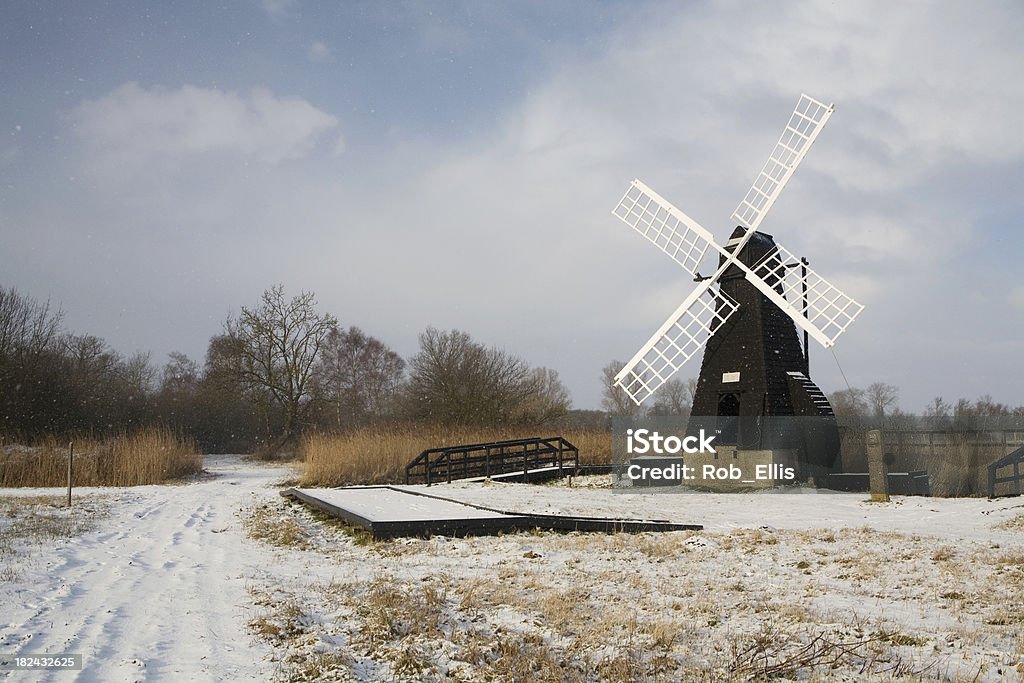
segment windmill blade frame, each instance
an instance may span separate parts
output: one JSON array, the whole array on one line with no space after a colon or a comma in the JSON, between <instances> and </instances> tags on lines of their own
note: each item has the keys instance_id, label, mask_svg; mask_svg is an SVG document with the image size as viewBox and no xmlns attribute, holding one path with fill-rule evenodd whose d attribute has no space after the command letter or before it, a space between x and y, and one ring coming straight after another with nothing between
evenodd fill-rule
<instances>
[{"instance_id":1,"label":"windmill blade frame","mask_svg":"<svg viewBox=\"0 0 1024 683\"><path fill-rule=\"evenodd\" d=\"M728 269L735 266L762 294L819 343L829 349L865 307L859 304L772 240L772 249L750 267L739 258L835 109L803 93L762 170L732 216L743 231L721 247L710 232L636 178L611 213L656 245L700 283L615 377L615 383L640 405L704 346L717 329L734 314L740 305L718 285ZM696 270L711 248L722 256L716 271L710 278L700 278ZM798 299L800 308L790 302Z\"/></svg>"},{"instance_id":2,"label":"windmill blade frame","mask_svg":"<svg viewBox=\"0 0 1024 683\"><path fill-rule=\"evenodd\" d=\"M724 255L724 251L715 241L711 233L638 179L634 179L621 200L612 211L614 215L646 238L692 275L696 275L698 267L711 247Z\"/></svg>"},{"instance_id":3,"label":"windmill blade frame","mask_svg":"<svg viewBox=\"0 0 1024 683\"><path fill-rule=\"evenodd\" d=\"M843 292L806 265L799 264L799 259L788 250L776 243L775 249L749 268L738 260L735 264L742 269L747 279L774 303L791 317L795 323L826 348L832 347L837 339L859 315L864 306ZM803 299L806 285L806 312L795 306L789 299Z\"/></svg>"},{"instance_id":4,"label":"windmill blade frame","mask_svg":"<svg viewBox=\"0 0 1024 683\"><path fill-rule=\"evenodd\" d=\"M803 159L816 138L834 111L834 104L827 105L805 94L801 94L795 109L767 161L751 187L732 215L733 220L752 231L756 230Z\"/></svg>"},{"instance_id":5,"label":"windmill blade frame","mask_svg":"<svg viewBox=\"0 0 1024 683\"><path fill-rule=\"evenodd\" d=\"M716 279L710 278L703 282L692 292L615 377L615 381L638 405L648 398L683 365L703 348L712 334L738 309L738 304L719 289L712 289Z\"/></svg>"}]
</instances>

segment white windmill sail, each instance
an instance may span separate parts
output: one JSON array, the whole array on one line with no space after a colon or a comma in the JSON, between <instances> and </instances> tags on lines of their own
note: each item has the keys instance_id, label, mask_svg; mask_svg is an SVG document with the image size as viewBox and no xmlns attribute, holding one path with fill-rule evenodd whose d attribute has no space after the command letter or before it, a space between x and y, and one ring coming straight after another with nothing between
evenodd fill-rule
<instances>
[{"instance_id":1,"label":"white windmill sail","mask_svg":"<svg viewBox=\"0 0 1024 683\"><path fill-rule=\"evenodd\" d=\"M739 305L717 287L719 279L730 266L738 266L752 284L824 347L831 347L864 307L780 247L750 268L737 259L833 112L833 107L802 94L765 166L731 217L747 230L724 249L715 242L712 234L640 181L635 179L612 213L657 246L693 276L709 247L726 257L712 276L702 282L620 371L614 381L638 404L650 396L683 365L704 347L711 335L735 312Z\"/></svg>"},{"instance_id":2,"label":"white windmill sail","mask_svg":"<svg viewBox=\"0 0 1024 683\"><path fill-rule=\"evenodd\" d=\"M826 105L806 95L802 94L780 138L754 183L732 215L732 219L751 230L756 230L795 171L834 110L834 105Z\"/></svg>"},{"instance_id":3,"label":"white windmill sail","mask_svg":"<svg viewBox=\"0 0 1024 683\"><path fill-rule=\"evenodd\" d=\"M659 195L639 180L635 179L612 213L638 232L667 254L689 273L694 276L710 245L719 249L710 232Z\"/></svg>"},{"instance_id":4,"label":"white windmill sail","mask_svg":"<svg viewBox=\"0 0 1024 683\"><path fill-rule=\"evenodd\" d=\"M638 405L645 400L686 362L702 349L716 329L735 312L737 305L730 297L716 287L714 279L708 278L693 291L616 376L615 381Z\"/></svg>"},{"instance_id":5,"label":"white windmill sail","mask_svg":"<svg viewBox=\"0 0 1024 683\"><path fill-rule=\"evenodd\" d=\"M791 317L795 323L826 348L832 347L837 339L865 307L844 293L806 265L797 266L800 260L790 252L776 243L776 249L760 260L752 269L739 262L735 263L746 273L746 278L774 303ZM806 299L806 314L802 308ZM803 292L806 284L806 298Z\"/></svg>"}]
</instances>

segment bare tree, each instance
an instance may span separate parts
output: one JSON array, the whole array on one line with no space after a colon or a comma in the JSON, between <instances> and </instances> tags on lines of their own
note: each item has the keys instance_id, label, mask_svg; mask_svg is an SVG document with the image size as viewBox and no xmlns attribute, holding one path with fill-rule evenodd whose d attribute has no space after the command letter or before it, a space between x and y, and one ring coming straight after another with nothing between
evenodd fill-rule
<instances>
[{"instance_id":1,"label":"bare tree","mask_svg":"<svg viewBox=\"0 0 1024 683\"><path fill-rule=\"evenodd\" d=\"M875 382L868 386L866 392L866 397L868 404L872 411L874 416L880 418L885 416L887 411L891 406L895 405L898 399L899 391L897 387L890 384L879 382Z\"/></svg>"},{"instance_id":2,"label":"bare tree","mask_svg":"<svg viewBox=\"0 0 1024 683\"><path fill-rule=\"evenodd\" d=\"M335 424L339 426L357 424L383 416L390 406L404 373L405 363L403 359L379 340L364 333L357 327L350 327L346 332L335 328L331 329L326 336L317 373L319 388L324 398L331 406Z\"/></svg>"},{"instance_id":3,"label":"bare tree","mask_svg":"<svg viewBox=\"0 0 1024 683\"><path fill-rule=\"evenodd\" d=\"M120 415L124 424L138 424L152 420L152 401L156 388L157 371L150 363L151 354L147 351L138 351L127 358L118 362L115 369L114 385L112 395L116 405L115 412Z\"/></svg>"},{"instance_id":4,"label":"bare tree","mask_svg":"<svg viewBox=\"0 0 1024 683\"><path fill-rule=\"evenodd\" d=\"M194 432L203 446L216 452L246 452L256 447L261 435L266 435L278 432L282 420L276 419L282 411L275 405L271 404L269 392L251 388L242 378L242 357L240 341L228 334L218 334L210 339L201 376L196 387L195 398Z\"/></svg>"},{"instance_id":5,"label":"bare tree","mask_svg":"<svg viewBox=\"0 0 1024 683\"><path fill-rule=\"evenodd\" d=\"M987 417L995 417L1006 416L1012 414L1012 409L1008 405L995 401L990 395L986 394L977 399L975 403L975 411L977 415Z\"/></svg>"},{"instance_id":6,"label":"bare tree","mask_svg":"<svg viewBox=\"0 0 1024 683\"><path fill-rule=\"evenodd\" d=\"M177 351L169 353L169 359L162 370L160 382L160 392L176 394L188 394L194 391L200 376L199 366L196 362L183 353Z\"/></svg>"},{"instance_id":7,"label":"bare tree","mask_svg":"<svg viewBox=\"0 0 1024 683\"><path fill-rule=\"evenodd\" d=\"M937 418L942 418L949 417L952 406L944 400L944 398L940 396L936 396L926 407L924 413L924 417Z\"/></svg>"},{"instance_id":8,"label":"bare tree","mask_svg":"<svg viewBox=\"0 0 1024 683\"><path fill-rule=\"evenodd\" d=\"M857 388L851 388L837 391L829 395L829 401L836 416L851 417L863 417L867 415L869 408L865 398L865 394L864 390Z\"/></svg>"},{"instance_id":9,"label":"bare tree","mask_svg":"<svg viewBox=\"0 0 1024 683\"><path fill-rule=\"evenodd\" d=\"M160 374L159 386L155 401L158 419L179 429L195 432L197 420L197 392L200 380L200 371L197 363L182 352L171 352Z\"/></svg>"},{"instance_id":10,"label":"bare tree","mask_svg":"<svg viewBox=\"0 0 1024 683\"><path fill-rule=\"evenodd\" d=\"M251 390L266 393L271 401L283 409L284 421L277 446L283 445L295 436L309 406L310 379L314 364L328 333L338 323L332 315L317 313L315 294L305 291L289 300L285 298L283 285L276 285L263 293L260 303L254 308L243 307L237 318L229 318L225 324L226 334L235 340L238 356L235 370L239 379Z\"/></svg>"},{"instance_id":11,"label":"bare tree","mask_svg":"<svg viewBox=\"0 0 1024 683\"><path fill-rule=\"evenodd\" d=\"M528 381L531 386L530 395L519 408L516 421L531 424L541 424L555 420L566 415L571 405L571 401L568 390L561 381L556 371L548 368L540 367L532 369Z\"/></svg>"},{"instance_id":12,"label":"bare tree","mask_svg":"<svg viewBox=\"0 0 1024 683\"><path fill-rule=\"evenodd\" d=\"M78 381L86 385L99 383L104 376L112 375L115 369L121 361L119 354L108 346L104 340L92 335L78 335L66 334L61 339L61 345L71 365L71 369Z\"/></svg>"},{"instance_id":13,"label":"bare tree","mask_svg":"<svg viewBox=\"0 0 1024 683\"><path fill-rule=\"evenodd\" d=\"M0 287L0 358L11 358L22 363L50 348L57 340L63 315L62 311L52 309L49 301L41 304L13 289Z\"/></svg>"},{"instance_id":14,"label":"bare tree","mask_svg":"<svg viewBox=\"0 0 1024 683\"><path fill-rule=\"evenodd\" d=\"M49 302L40 303L14 289L0 287L0 434L9 431L26 436L65 426L56 424L74 401L74 397L66 390L67 376L63 368L58 340L60 332L61 311L52 309Z\"/></svg>"},{"instance_id":15,"label":"bare tree","mask_svg":"<svg viewBox=\"0 0 1024 683\"><path fill-rule=\"evenodd\" d=\"M156 387L157 370L150 364L151 354L147 351L138 351L120 363L118 369L118 374L121 380L136 394L145 395L154 391Z\"/></svg>"},{"instance_id":16,"label":"bare tree","mask_svg":"<svg viewBox=\"0 0 1024 683\"><path fill-rule=\"evenodd\" d=\"M963 398L959 399L953 411L955 416L960 417L1000 417L1014 414L1014 409L1007 405L993 400L992 396L987 394L980 397L974 402Z\"/></svg>"},{"instance_id":17,"label":"bare tree","mask_svg":"<svg viewBox=\"0 0 1024 683\"><path fill-rule=\"evenodd\" d=\"M539 414L549 412L562 401L567 401L567 394L555 375L539 374L520 358L501 350L487 347L474 341L467 333L455 330L444 332L429 327L420 337L420 349L410 362L411 371L405 397L406 411L411 417L449 423L478 424L499 424L532 420Z\"/></svg>"},{"instance_id":18,"label":"bare tree","mask_svg":"<svg viewBox=\"0 0 1024 683\"><path fill-rule=\"evenodd\" d=\"M688 416L691 412L697 385L697 378L690 378L686 380L678 379L671 379L665 382L657 391L655 395L655 402L651 410L651 415L680 416Z\"/></svg>"},{"instance_id":19,"label":"bare tree","mask_svg":"<svg viewBox=\"0 0 1024 683\"><path fill-rule=\"evenodd\" d=\"M621 416L636 416L642 414L642 407L633 402L626 392L615 383L615 377L624 366L621 361L613 360L603 368L601 377L603 394L602 401L602 408L612 415Z\"/></svg>"}]
</instances>

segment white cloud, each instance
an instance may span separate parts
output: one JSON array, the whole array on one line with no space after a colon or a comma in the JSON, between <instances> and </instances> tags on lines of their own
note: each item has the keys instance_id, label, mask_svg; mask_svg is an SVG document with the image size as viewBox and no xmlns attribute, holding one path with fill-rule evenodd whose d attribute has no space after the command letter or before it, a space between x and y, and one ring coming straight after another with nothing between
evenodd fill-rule
<instances>
[{"instance_id":1,"label":"white cloud","mask_svg":"<svg viewBox=\"0 0 1024 683\"><path fill-rule=\"evenodd\" d=\"M73 110L71 118L77 134L85 144L93 162L100 165L134 169L156 158L184 158L216 153L235 153L273 164L304 156L312 149L321 133L336 126L337 119L301 98L276 96L266 89L257 88L243 94L187 85L174 89L158 87L145 88L135 83L126 83L100 99L84 101Z\"/></svg>"},{"instance_id":2,"label":"white cloud","mask_svg":"<svg viewBox=\"0 0 1024 683\"><path fill-rule=\"evenodd\" d=\"M1008 299L1011 307L1024 312L1024 286L1015 286L1010 292Z\"/></svg>"},{"instance_id":3,"label":"white cloud","mask_svg":"<svg viewBox=\"0 0 1024 683\"><path fill-rule=\"evenodd\" d=\"M336 155L341 155L345 153L347 146L347 138L343 135L339 135L336 139L333 148L333 153Z\"/></svg>"},{"instance_id":4,"label":"white cloud","mask_svg":"<svg viewBox=\"0 0 1024 683\"><path fill-rule=\"evenodd\" d=\"M263 10L269 15L275 17L281 16L286 14L293 10L297 3L297 0L261 0Z\"/></svg>"},{"instance_id":5,"label":"white cloud","mask_svg":"<svg viewBox=\"0 0 1024 683\"><path fill-rule=\"evenodd\" d=\"M818 271L870 307L843 348L862 373L895 369L912 376L915 359L908 310L940 329L985 316L984 306L970 306L956 289L936 294L935 283L968 276L979 207L947 182L965 167L1024 162L1024 138L1009 136L1024 104L1024 88L1009 67L1023 56L997 12L973 13L969 8L882 4L852 7L822 3L759 9L746 3L717 5L714 15L692 10L622 31L599 58L565 64L532 86L524 100L507 113L491 137L446 153L407 196L426 235L442 236L452 248L452 263L489 263L500 253L501 272L539 274L533 278L515 278L514 293L502 299L503 338L515 349L527 344L515 321L530 318L542 329L559 329L559 316L571 315L578 326L607 326L573 354L627 358L693 286L681 274L662 269L663 256L641 239L622 243L617 232L631 233L607 214L632 177L639 176L722 239L731 227L727 218L765 160L801 90L837 103L837 112L763 228L796 253L806 253ZM490 304L509 292L499 278L479 280L460 310L470 329L497 329ZM916 392L944 391L939 378L924 376L905 392L913 410ZM439 303L459 300L460 283L435 282ZM886 366L856 361L871 358L878 339L888 339ZM579 386L588 376L569 367L562 373ZM985 33L1001 36L986 46ZM554 262L552 278L540 275ZM696 375L698 363L683 372Z\"/></svg>"},{"instance_id":6,"label":"white cloud","mask_svg":"<svg viewBox=\"0 0 1024 683\"><path fill-rule=\"evenodd\" d=\"M307 57L310 62L317 63L323 63L328 61L332 58L332 53L329 47L324 43L320 41L315 41L307 48Z\"/></svg>"},{"instance_id":7,"label":"white cloud","mask_svg":"<svg viewBox=\"0 0 1024 683\"><path fill-rule=\"evenodd\" d=\"M719 3L708 9L644 12L607 39L606 49L554 65L531 83L522 99L495 113L494 129L443 143L397 137L367 146L357 130L339 134L336 119L303 99L184 86L173 90L129 84L77 108L72 115L88 161L158 179L124 208L125 191L96 201L127 225L145 224L176 244L201 243L209 263L198 269L231 284L203 283L217 318L225 300L236 305L273 280L319 292L323 306L408 352L425 325L458 327L560 370L582 406L595 406L599 368L611 358L627 359L694 286L671 261L609 214L631 179L638 176L723 239L731 228L728 217L763 163L800 91L837 103L837 112L763 227L794 253L808 256L816 270L870 307L838 344L852 383L919 374L920 389L903 387L910 410L936 393L969 392L942 384L958 380L921 373L916 348L922 339L946 339L947 331L983 327L1003 300L967 299L961 283L975 280L969 269L986 261L972 247L981 209L954 181L961 169L1024 163L1024 138L1011 135L1024 98L1024 83L1007 69L1024 55L997 12L913 4L837 5L822 3L777 6ZM240 162L214 185L182 173L168 180L159 163L227 155ZM1003 316L1005 339L1024 339L1019 316ZM330 154L307 160L316 145L353 158L341 168ZM1010 304L1024 309L1024 287L1011 291ZM958 368L948 355L939 347L935 364ZM697 375L696 358L682 373Z\"/></svg>"}]
</instances>

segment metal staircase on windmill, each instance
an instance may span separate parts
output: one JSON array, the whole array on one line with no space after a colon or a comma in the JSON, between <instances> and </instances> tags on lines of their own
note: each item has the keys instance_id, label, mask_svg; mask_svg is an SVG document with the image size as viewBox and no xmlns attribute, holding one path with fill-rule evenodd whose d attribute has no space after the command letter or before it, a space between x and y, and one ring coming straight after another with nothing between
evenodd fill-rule
<instances>
[{"instance_id":1,"label":"metal staircase on windmill","mask_svg":"<svg viewBox=\"0 0 1024 683\"><path fill-rule=\"evenodd\" d=\"M635 179L612 213L657 246L693 277L697 286L615 377L616 383L638 404L644 402L689 359L706 347L688 431L702 426L719 432L719 443L734 443L738 449L796 448L808 463L830 469L838 451L838 433L831 407L821 390L809 378L808 336L829 349L864 308L837 288L758 228L833 112L833 107L803 94L771 154L754 183L731 217L738 225L722 247L706 229L640 181ZM794 434L791 419L786 427L767 425L773 417L815 417L815 424L804 421ZM713 273L705 278L698 270L708 255L719 257ZM797 335L797 326L804 331L803 349Z\"/></svg>"}]
</instances>

